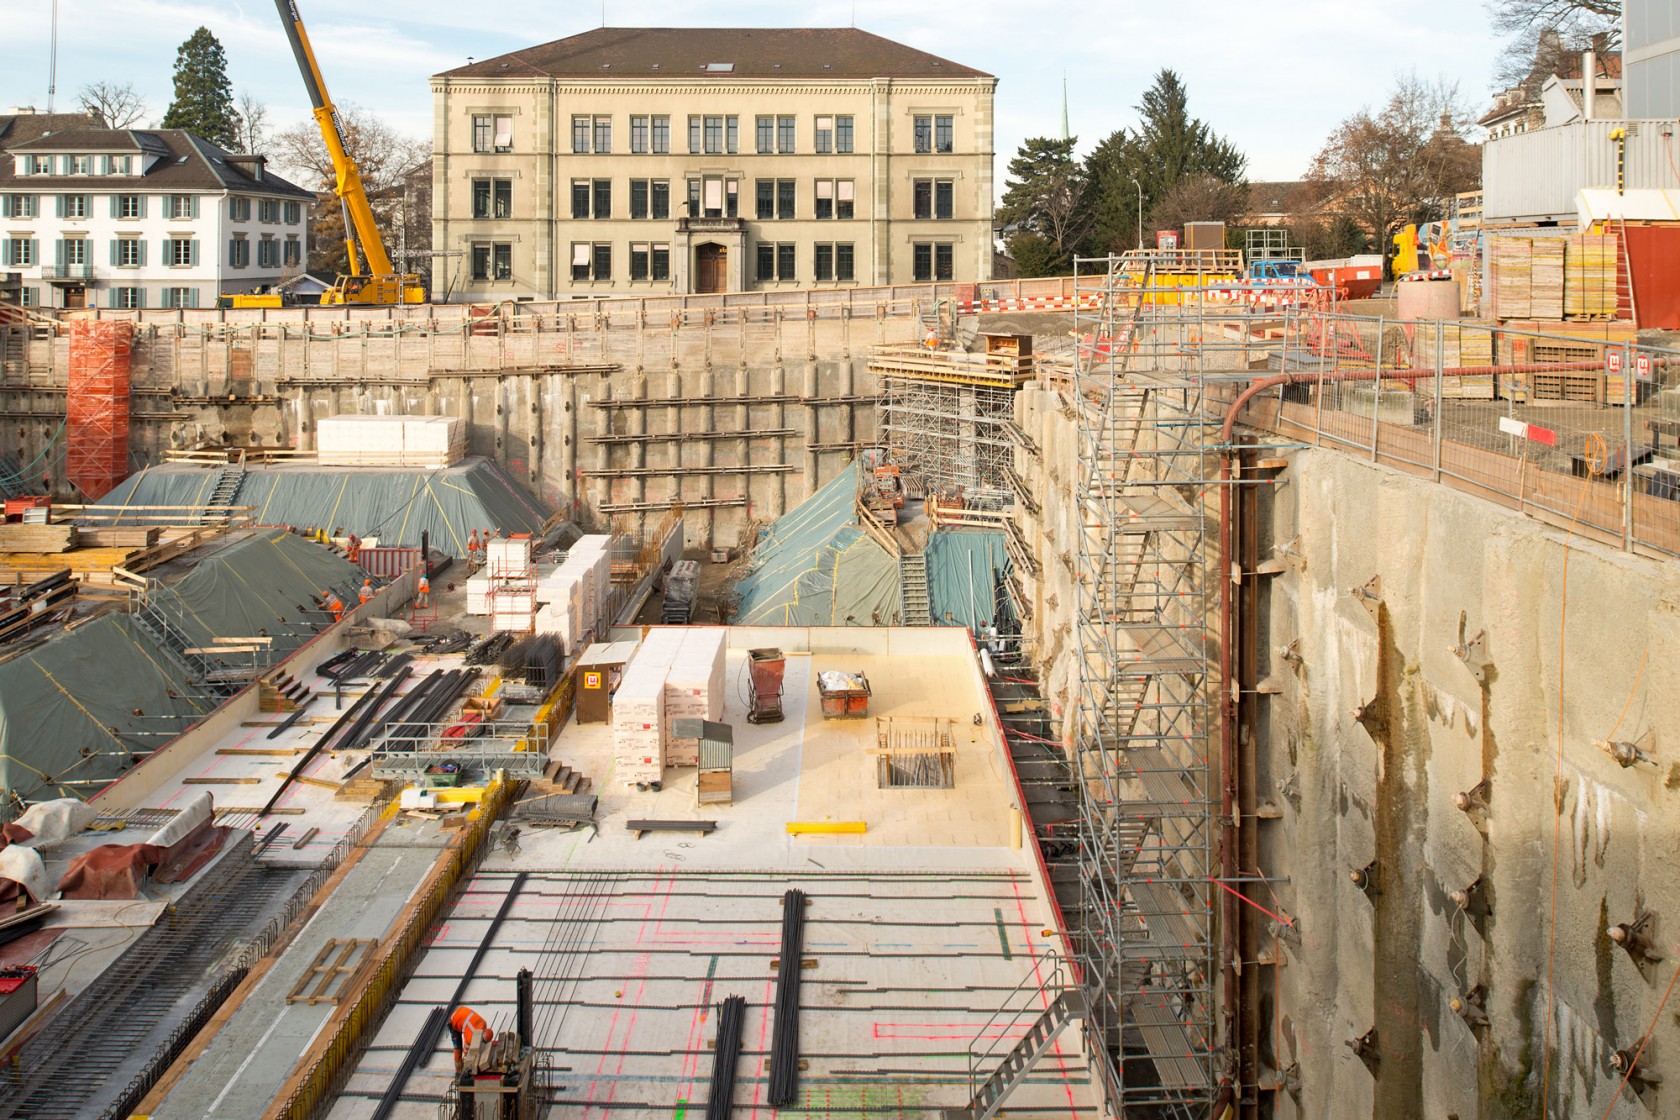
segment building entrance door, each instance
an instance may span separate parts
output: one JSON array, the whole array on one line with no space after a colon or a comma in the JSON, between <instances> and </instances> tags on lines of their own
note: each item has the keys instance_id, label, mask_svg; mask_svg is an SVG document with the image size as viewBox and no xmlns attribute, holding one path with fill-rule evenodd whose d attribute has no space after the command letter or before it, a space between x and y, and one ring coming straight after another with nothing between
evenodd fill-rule
<instances>
[{"instance_id":1,"label":"building entrance door","mask_svg":"<svg viewBox=\"0 0 1680 1120\"><path fill-rule=\"evenodd\" d=\"M69 286L64 289L64 308L82 309L86 307L86 289L81 286Z\"/></svg>"},{"instance_id":2,"label":"building entrance door","mask_svg":"<svg viewBox=\"0 0 1680 1120\"><path fill-rule=\"evenodd\" d=\"M721 293L727 291L727 250L724 246L713 243L707 243L695 247L695 292L700 294Z\"/></svg>"}]
</instances>

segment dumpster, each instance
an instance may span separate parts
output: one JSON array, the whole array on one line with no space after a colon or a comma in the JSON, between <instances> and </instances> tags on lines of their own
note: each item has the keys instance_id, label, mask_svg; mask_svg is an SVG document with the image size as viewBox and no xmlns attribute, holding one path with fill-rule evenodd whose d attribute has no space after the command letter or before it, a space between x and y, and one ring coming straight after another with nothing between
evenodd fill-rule
<instances>
[{"instance_id":1,"label":"dumpster","mask_svg":"<svg viewBox=\"0 0 1680 1120\"><path fill-rule=\"evenodd\" d=\"M756 724L781 722L783 718L782 694L785 665L785 656L779 648L749 649L749 667L753 698L752 707L748 716L749 722Z\"/></svg>"},{"instance_id":2,"label":"dumpster","mask_svg":"<svg viewBox=\"0 0 1680 1120\"><path fill-rule=\"evenodd\" d=\"M828 719L863 718L867 715L869 698L872 693L865 674L831 671L821 671L818 675L818 686L823 718Z\"/></svg>"}]
</instances>

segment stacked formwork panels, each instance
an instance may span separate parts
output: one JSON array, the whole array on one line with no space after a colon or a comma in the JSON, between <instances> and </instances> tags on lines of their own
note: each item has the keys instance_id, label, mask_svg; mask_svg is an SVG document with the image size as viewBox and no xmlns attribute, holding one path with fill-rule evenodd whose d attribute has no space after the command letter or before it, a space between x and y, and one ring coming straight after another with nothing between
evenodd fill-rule
<instances>
[{"instance_id":1,"label":"stacked formwork panels","mask_svg":"<svg viewBox=\"0 0 1680 1120\"><path fill-rule=\"evenodd\" d=\"M1015 394L1031 373L1030 361L987 361L987 356L922 350L911 347L880 347L872 355L869 366L880 387L881 442L893 458L917 471L928 494L962 494L966 501L1005 510L1013 505L1016 487L1011 481L1013 448L1009 427L1013 419Z\"/></svg>"},{"instance_id":2,"label":"stacked formwork panels","mask_svg":"<svg viewBox=\"0 0 1680 1120\"><path fill-rule=\"evenodd\" d=\"M620 780L637 785L662 781L665 768L698 765L699 739L676 739L670 731L675 720L686 717L720 722L724 703L727 633L722 627L650 627L622 679L613 701L615 749ZM628 708L622 704L626 694L632 698ZM649 699L657 686L658 702Z\"/></svg>"},{"instance_id":3,"label":"stacked formwork panels","mask_svg":"<svg viewBox=\"0 0 1680 1120\"><path fill-rule=\"evenodd\" d=\"M78 320L70 322L66 422L66 471L70 482L90 501L102 498L129 474L130 370L132 326L128 321Z\"/></svg>"},{"instance_id":4,"label":"stacked formwork panels","mask_svg":"<svg viewBox=\"0 0 1680 1120\"><path fill-rule=\"evenodd\" d=\"M1147 298L1150 276L1127 277L1113 259L1080 262L1076 283L1079 346L1071 379L1063 385L1065 405L1074 411L1079 446L1075 490L1080 529L1076 563L1075 633L1079 654L1075 756L1081 802L1079 856L1080 904L1067 919L1091 1002L1092 1058L1112 1064L1102 1072L1118 1115L1208 1115L1217 1082L1215 1064L1213 883L1216 821L1209 753L1216 712L1207 643L1215 526L1205 511L1217 424L1204 404L1202 377L1153 366L1156 301Z\"/></svg>"},{"instance_id":5,"label":"stacked formwork panels","mask_svg":"<svg viewBox=\"0 0 1680 1120\"><path fill-rule=\"evenodd\" d=\"M610 625L611 537L604 535L582 537L570 550L561 565L538 581L535 592L538 609L533 623L537 633L561 635L567 650L576 649L590 639L602 639Z\"/></svg>"},{"instance_id":6,"label":"stacked formwork panels","mask_svg":"<svg viewBox=\"0 0 1680 1120\"><path fill-rule=\"evenodd\" d=\"M676 719L688 717L714 722L722 721L725 684L724 674L727 633L722 627L694 627L681 630L682 641L673 658L666 679L666 716L674 728ZM697 766L699 762L699 738L679 738L672 734L668 739L667 763L671 766Z\"/></svg>"}]
</instances>

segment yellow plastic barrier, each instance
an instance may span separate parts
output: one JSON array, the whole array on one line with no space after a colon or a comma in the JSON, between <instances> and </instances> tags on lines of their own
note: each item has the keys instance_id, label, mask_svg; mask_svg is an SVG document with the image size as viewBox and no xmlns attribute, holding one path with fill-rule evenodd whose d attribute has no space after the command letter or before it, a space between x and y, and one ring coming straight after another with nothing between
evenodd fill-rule
<instances>
[{"instance_id":1,"label":"yellow plastic barrier","mask_svg":"<svg viewBox=\"0 0 1680 1120\"><path fill-rule=\"evenodd\" d=\"M814 821L812 822L787 822L786 831L791 835L812 834L858 834L866 832L867 826L865 821Z\"/></svg>"}]
</instances>

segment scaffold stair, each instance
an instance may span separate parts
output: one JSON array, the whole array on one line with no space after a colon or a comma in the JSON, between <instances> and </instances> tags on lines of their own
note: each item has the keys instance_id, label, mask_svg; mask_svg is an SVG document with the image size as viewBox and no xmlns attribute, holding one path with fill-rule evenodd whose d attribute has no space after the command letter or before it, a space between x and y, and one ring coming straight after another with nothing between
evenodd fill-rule
<instances>
[{"instance_id":1,"label":"scaffold stair","mask_svg":"<svg viewBox=\"0 0 1680 1120\"><path fill-rule=\"evenodd\" d=\"M214 512L232 507L234 505L246 474L246 468L243 463L232 463L220 468L210 495L205 504L204 511L200 516L200 524L214 519Z\"/></svg>"},{"instance_id":2,"label":"scaffold stair","mask_svg":"<svg viewBox=\"0 0 1680 1120\"><path fill-rule=\"evenodd\" d=\"M997 1068L975 1089L968 1107L943 1110L944 1120L988 1120L999 1113L1008 1097L1026 1078L1068 1024L1088 1014L1084 994L1076 990L1064 989L1051 1000L1013 1047L1003 1057Z\"/></svg>"},{"instance_id":3,"label":"scaffold stair","mask_svg":"<svg viewBox=\"0 0 1680 1120\"><path fill-rule=\"evenodd\" d=\"M932 624L931 611L925 554L918 553L901 555L899 563L901 584L901 610L904 626L927 626Z\"/></svg>"}]
</instances>

